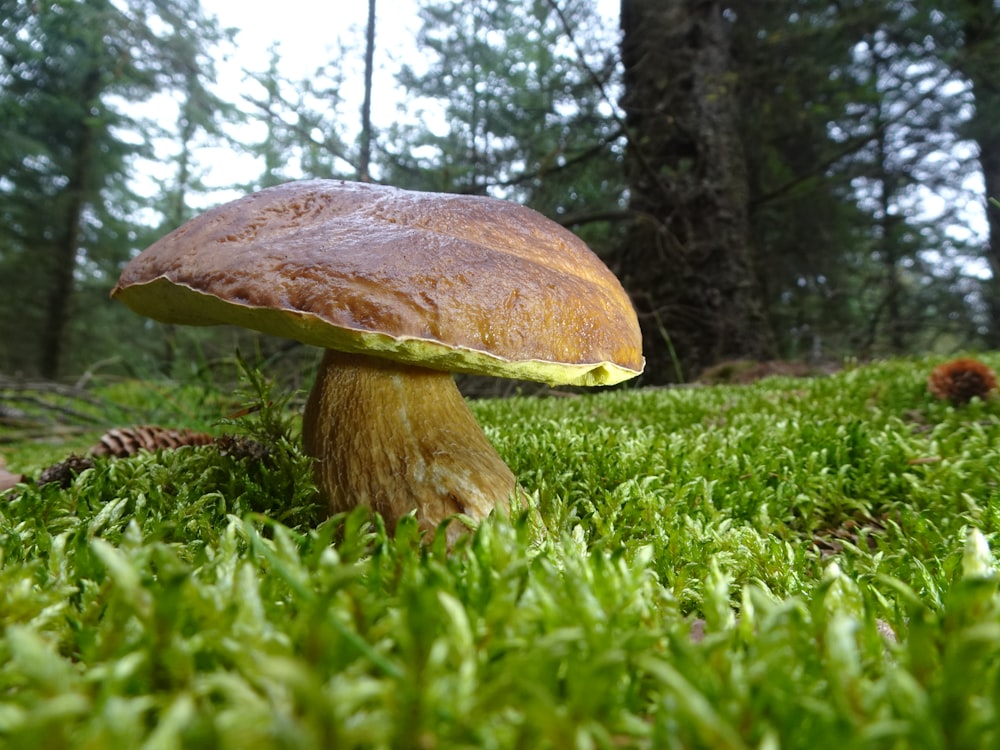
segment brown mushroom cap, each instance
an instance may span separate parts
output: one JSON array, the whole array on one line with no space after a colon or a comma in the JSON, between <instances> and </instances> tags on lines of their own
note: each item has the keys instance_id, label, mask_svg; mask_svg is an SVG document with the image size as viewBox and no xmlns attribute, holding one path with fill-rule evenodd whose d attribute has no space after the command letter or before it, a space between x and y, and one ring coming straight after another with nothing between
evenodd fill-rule
<instances>
[{"instance_id":1,"label":"brown mushroom cap","mask_svg":"<svg viewBox=\"0 0 1000 750\"><path fill-rule=\"evenodd\" d=\"M491 198L407 191L385 186L329 180L291 182L263 190L208 211L159 240L128 264L112 294L138 313L168 323L195 325L233 324L327 348L374 355L431 368L534 380L552 384L609 385L642 372L641 337L634 309L616 277L575 235L529 208Z\"/></svg>"}]
</instances>

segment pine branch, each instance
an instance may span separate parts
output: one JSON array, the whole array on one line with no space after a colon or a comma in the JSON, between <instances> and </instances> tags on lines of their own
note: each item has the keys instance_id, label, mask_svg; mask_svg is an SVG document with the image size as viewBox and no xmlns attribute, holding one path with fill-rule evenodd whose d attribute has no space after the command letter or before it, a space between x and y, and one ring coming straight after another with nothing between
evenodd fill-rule
<instances>
[{"instance_id":1,"label":"pine branch","mask_svg":"<svg viewBox=\"0 0 1000 750\"><path fill-rule=\"evenodd\" d=\"M590 65L587 61L584 50L577 40L573 29L557 0L546 0L549 6L557 16L566 36L573 48L579 65L600 93L601 98L610 108L612 118L619 127L619 133L624 135L629 146L641 169L651 181L665 196L669 196L670 192L666 184L660 179L659 172L648 159L640 146L638 139L634 137L624 118L619 112L619 108L617 104L608 92L605 82Z\"/></svg>"},{"instance_id":2,"label":"pine branch","mask_svg":"<svg viewBox=\"0 0 1000 750\"><path fill-rule=\"evenodd\" d=\"M938 94L939 89L955 72L951 69L946 67L939 72L939 80L932 86L928 86L925 91L912 101L908 107L900 107L896 115L884 119L870 132L847 140L837 149L830 153L828 157L819 162L810 170L794 176L783 184L753 199L749 205L752 211L784 196L810 181L824 176L839 162L861 151L878 138L885 135L889 129L909 119L912 115L913 109L929 101ZM847 170L844 177L848 181L852 178L851 170Z\"/></svg>"},{"instance_id":3,"label":"pine branch","mask_svg":"<svg viewBox=\"0 0 1000 750\"><path fill-rule=\"evenodd\" d=\"M616 210L601 210L589 212L580 212L563 216L552 217L556 222L565 227L572 227L601 222L611 222L630 221L635 219L637 212L626 209L618 209Z\"/></svg>"},{"instance_id":4,"label":"pine branch","mask_svg":"<svg viewBox=\"0 0 1000 750\"><path fill-rule=\"evenodd\" d=\"M275 111L271 103L245 96L244 100L259 109L262 113L273 121L277 122L300 138L304 142L323 149L332 156L343 161L356 172L360 171L359 166L343 151L336 148L328 142L318 140L312 136L312 129L301 126L301 120L293 125L281 118L280 114ZM281 104L293 110L295 108L284 99L280 99Z\"/></svg>"}]
</instances>

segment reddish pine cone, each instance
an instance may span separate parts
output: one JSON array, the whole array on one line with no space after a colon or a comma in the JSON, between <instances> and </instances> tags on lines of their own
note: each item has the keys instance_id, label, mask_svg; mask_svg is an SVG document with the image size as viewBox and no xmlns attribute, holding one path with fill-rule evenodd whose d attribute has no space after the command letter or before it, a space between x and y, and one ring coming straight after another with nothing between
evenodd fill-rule
<instances>
[{"instance_id":1,"label":"reddish pine cone","mask_svg":"<svg viewBox=\"0 0 1000 750\"><path fill-rule=\"evenodd\" d=\"M954 405L966 404L974 397L985 399L997 385L996 375L987 365L975 359L969 358L961 358L939 365L932 370L928 380L928 390L936 397L943 400L947 399Z\"/></svg>"},{"instance_id":2,"label":"reddish pine cone","mask_svg":"<svg viewBox=\"0 0 1000 750\"><path fill-rule=\"evenodd\" d=\"M173 449L184 446L198 446L207 445L213 442L213 437L203 433L197 433L186 429L178 430L151 425L138 426L112 429L103 435L98 443L91 447L89 454L93 456L103 456L108 455L119 458L123 458L137 454L141 450L153 451Z\"/></svg>"}]
</instances>

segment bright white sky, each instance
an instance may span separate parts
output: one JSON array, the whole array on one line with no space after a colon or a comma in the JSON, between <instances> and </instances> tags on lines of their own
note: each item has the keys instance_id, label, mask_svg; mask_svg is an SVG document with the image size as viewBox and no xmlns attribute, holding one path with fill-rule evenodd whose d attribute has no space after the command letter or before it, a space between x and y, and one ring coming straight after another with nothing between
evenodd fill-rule
<instances>
[{"instance_id":1,"label":"bright white sky","mask_svg":"<svg viewBox=\"0 0 1000 750\"><path fill-rule=\"evenodd\" d=\"M361 57L367 18L367 0L330 0L320 3L310 0L201 0L206 13L217 17L222 26L238 29L235 54L227 62L219 64L219 94L229 101L238 100L241 94L259 95L260 91L242 74L244 69L262 72L268 69L271 45L278 43L281 75L294 80L308 77L320 66L339 58L341 44L358 49L357 69L348 76L347 89L341 92L347 102L345 113L357 112L360 127L360 106L363 93L363 61ZM376 38L375 77L372 118L376 127L389 125L397 115L394 73L404 61L418 68L420 54L415 42L420 26L418 11L422 0L378 0L376 6ZM207 185L214 186L252 180L261 173L263 167L250 156L214 149L202 155L202 161L211 163L218 180L206 175ZM621 0L596 0L597 9L616 27ZM263 134L262 127L247 136L259 141ZM215 195L213 202L229 196Z\"/></svg>"},{"instance_id":2,"label":"bright white sky","mask_svg":"<svg viewBox=\"0 0 1000 750\"><path fill-rule=\"evenodd\" d=\"M341 42L362 50L367 18L367 0L336 0L320 4L312 0L248 0L238 3L227 0L201 0L206 12L217 17L222 26L238 29L236 54L228 64L220 66L220 84L241 89L241 69L265 71L269 62L269 50L274 43L278 45L282 74L294 79L307 77L318 67L336 59ZM377 4L376 63L385 85L392 86L391 59L403 51L415 52L414 39L419 25L417 0L379 0Z\"/></svg>"},{"instance_id":3,"label":"bright white sky","mask_svg":"<svg viewBox=\"0 0 1000 750\"><path fill-rule=\"evenodd\" d=\"M228 101L239 102L243 95L260 96L260 90L243 71L265 72L269 66L271 47L277 45L281 75L292 80L307 78L319 67L338 58L341 43L359 49L358 74L348 77L352 85L344 98L361 102L363 62L360 58L367 19L367 0L333 0L324 4L311 0L248 0L238 3L227 0L201 0L206 13L217 17L222 26L238 29L234 53L228 60L218 62L218 94ZM419 26L416 0L380 0L377 5L376 91L391 92L394 88L393 71L396 66L393 58L404 48L415 54L412 41ZM205 177L208 186L213 187L254 180L264 169L251 155L235 153L229 148L214 148L200 153L200 162L212 165ZM395 106L385 97L376 97L373 103L373 119L378 126L392 116ZM265 130L260 127L244 126L248 140L260 141ZM213 203L236 196L218 194L208 201Z\"/></svg>"},{"instance_id":4,"label":"bright white sky","mask_svg":"<svg viewBox=\"0 0 1000 750\"><path fill-rule=\"evenodd\" d=\"M224 27L233 27L239 29L240 55L249 67L267 67L267 48L275 41L281 44L282 59L290 74L305 74L317 64L328 60L327 51L335 47L340 37L362 38L367 18L367 0L342 0L319 4L313 0L247 0L236 4L229 0L202 0L202 6L208 13L216 16ZM416 30L418 2L414 0L378 0L377 5L377 32L379 37L402 39L411 38ZM274 12L279 6L281 13Z\"/></svg>"}]
</instances>

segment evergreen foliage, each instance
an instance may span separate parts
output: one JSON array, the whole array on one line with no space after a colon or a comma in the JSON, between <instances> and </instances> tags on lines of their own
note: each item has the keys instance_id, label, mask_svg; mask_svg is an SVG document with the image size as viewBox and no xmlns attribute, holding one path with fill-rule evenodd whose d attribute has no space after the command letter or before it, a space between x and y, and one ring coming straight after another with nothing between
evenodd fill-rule
<instances>
[{"instance_id":1,"label":"evergreen foliage","mask_svg":"<svg viewBox=\"0 0 1000 750\"><path fill-rule=\"evenodd\" d=\"M345 75L342 66L346 64L347 52L342 49L339 58L319 66L306 80L291 80L279 71L279 52L272 47L268 69L253 75L261 90L259 94L247 98L254 117L267 124L266 136L262 141L244 146L246 150L262 159L264 163L264 171L258 183L244 186L248 191L269 186L304 176L315 178L357 178L358 155L343 139L344 101L340 91Z\"/></svg>"},{"instance_id":2,"label":"evergreen foliage","mask_svg":"<svg viewBox=\"0 0 1000 750\"><path fill-rule=\"evenodd\" d=\"M415 186L457 192L481 193L491 190L528 202L550 177L558 178L558 169L580 151L619 135L600 95L581 67L570 43L579 35L595 40L597 19L588 4L576 2L565 4L560 17L549 3L526 0L504 3L493 0L477 0L471 3L449 2L423 5L418 43L428 52L422 71L411 65L403 65L399 80L418 103L423 102L430 117L440 110L444 121L424 128L409 123L391 141L398 144L391 162L401 178L409 175ZM611 60L597 59L598 69L606 81Z\"/></svg>"},{"instance_id":3,"label":"evergreen foliage","mask_svg":"<svg viewBox=\"0 0 1000 750\"><path fill-rule=\"evenodd\" d=\"M786 356L809 356L826 352L866 355L974 343L984 319L981 283L966 268L978 250L955 232L968 220L968 207L973 200L966 186L973 168L960 132L969 107L968 90L933 41L934 17L929 10L898 2L841 3L835 8L824 2L799 2L791 15L787 4L745 4L737 28L737 62L744 78L740 91L744 119L754 140L746 140L751 176L751 218L760 274L771 322ZM944 209L929 208L929 198Z\"/></svg>"},{"instance_id":4,"label":"evergreen foliage","mask_svg":"<svg viewBox=\"0 0 1000 750\"><path fill-rule=\"evenodd\" d=\"M382 180L408 188L492 195L522 202L578 231L602 255L611 259L622 228L604 220L608 215L622 217L625 185L620 163L623 132L609 96L615 71L613 37L588 2L553 3L534 0L424 3L421 8L422 26L416 38L426 57L420 64L403 64L397 77L416 105L418 117L397 124L387 132L380 162Z\"/></svg>"},{"instance_id":5,"label":"evergreen foliage","mask_svg":"<svg viewBox=\"0 0 1000 750\"><path fill-rule=\"evenodd\" d=\"M77 370L118 352L123 329L134 342L142 339L136 322L115 314L107 295L123 263L154 236L138 219L141 206L132 181L134 158L149 153L152 126L131 113L135 106L182 83L187 92L190 120L196 107L212 106L201 83L211 70L203 49L218 40L218 30L203 17L196 0L132 3L126 11L105 0L65 1L37 4L16 0L0 2L0 144L0 340L0 368L58 376L69 359Z\"/></svg>"}]
</instances>

